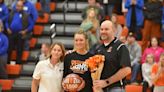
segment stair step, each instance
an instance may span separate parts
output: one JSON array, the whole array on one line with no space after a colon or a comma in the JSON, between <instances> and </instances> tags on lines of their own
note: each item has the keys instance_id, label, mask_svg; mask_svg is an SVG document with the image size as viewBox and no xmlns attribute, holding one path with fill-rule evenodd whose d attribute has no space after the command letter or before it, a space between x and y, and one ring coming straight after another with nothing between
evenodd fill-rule
<instances>
[{"instance_id":1,"label":"stair step","mask_svg":"<svg viewBox=\"0 0 164 92\"><path fill-rule=\"evenodd\" d=\"M65 21L66 23L75 24L81 24L82 20L81 13L66 13L65 17ZM63 13L56 13L49 15L51 16L51 20L49 21L54 22L55 20L55 23L64 23L64 17Z\"/></svg>"},{"instance_id":2,"label":"stair step","mask_svg":"<svg viewBox=\"0 0 164 92\"><path fill-rule=\"evenodd\" d=\"M68 2L68 12L80 12L89 4L86 2L76 2L78 3L74 2ZM58 2L56 7L56 11L63 11L63 2Z\"/></svg>"},{"instance_id":3,"label":"stair step","mask_svg":"<svg viewBox=\"0 0 164 92\"><path fill-rule=\"evenodd\" d=\"M73 48L73 37L69 37L61 36L59 37L57 37L53 38L52 43L59 42L63 43L66 49L70 49ZM51 40L50 37L39 37L38 40L37 45L36 43L37 47L41 47L41 44L46 42L47 43L51 44Z\"/></svg>"},{"instance_id":4,"label":"stair step","mask_svg":"<svg viewBox=\"0 0 164 92\"><path fill-rule=\"evenodd\" d=\"M33 72L35 68L35 63L26 63L28 64L23 64L22 66L22 70L20 74L24 76L32 76Z\"/></svg>"},{"instance_id":5,"label":"stair step","mask_svg":"<svg viewBox=\"0 0 164 92\"><path fill-rule=\"evenodd\" d=\"M73 37L56 37L53 39L53 43L58 42L59 42L63 43L66 49L73 49Z\"/></svg>"},{"instance_id":6,"label":"stair step","mask_svg":"<svg viewBox=\"0 0 164 92\"><path fill-rule=\"evenodd\" d=\"M12 87L12 91L14 92L15 90L15 92L22 91L22 92L29 91L30 92L31 88L32 77L22 77L15 79L15 80Z\"/></svg>"},{"instance_id":7,"label":"stair step","mask_svg":"<svg viewBox=\"0 0 164 92\"><path fill-rule=\"evenodd\" d=\"M73 36L76 31L78 31L79 27L79 25L71 25L67 24L65 27L65 33L64 30L64 25L58 24L56 25L56 29L55 29L58 36ZM50 29L50 25L48 25L44 26L44 28L43 35L47 35L47 36L51 35Z\"/></svg>"},{"instance_id":8,"label":"stair step","mask_svg":"<svg viewBox=\"0 0 164 92\"><path fill-rule=\"evenodd\" d=\"M40 49L35 49L37 50L32 50L30 51L30 55L28 59L29 62L35 62L33 63L37 62L37 57L40 51Z\"/></svg>"}]
</instances>

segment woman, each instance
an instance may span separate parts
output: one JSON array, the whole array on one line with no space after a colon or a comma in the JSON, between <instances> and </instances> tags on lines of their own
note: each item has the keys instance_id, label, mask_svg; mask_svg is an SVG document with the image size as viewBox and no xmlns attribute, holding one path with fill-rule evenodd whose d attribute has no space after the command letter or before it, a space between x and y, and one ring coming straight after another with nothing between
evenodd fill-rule
<instances>
[{"instance_id":1,"label":"woman","mask_svg":"<svg viewBox=\"0 0 164 92\"><path fill-rule=\"evenodd\" d=\"M2 31L3 31L3 24L1 20L0 21L0 79L7 79L8 78L6 70L6 67L8 55L7 53L8 47L8 37L7 39L6 35L4 35Z\"/></svg>"},{"instance_id":2,"label":"woman","mask_svg":"<svg viewBox=\"0 0 164 92\"><path fill-rule=\"evenodd\" d=\"M142 33L143 34L142 38L143 36L142 40L143 44L142 45L143 51L147 46L147 44L149 40L153 37L155 37L159 39L161 37L161 33L160 29L162 17L162 3L158 0L147 0L146 4L145 2L144 13L144 19L145 17L144 27Z\"/></svg>"},{"instance_id":3,"label":"woman","mask_svg":"<svg viewBox=\"0 0 164 92\"><path fill-rule=\"evenodd\" d=\"M143 52L142 59L142 63L144 63L147 55L148 54L152 53L154 56L155 62L158 62L159 60L159 58L160 54L164 52L164 49L158 45L159 43L156 37L154 37L151 39L150 46L150 47L144 50L146 51Z\"/></svg>"},{"instance_id":4,"label":"woman","mask_svg":"<svg viewBox=\"0 0 164 92\"><path fill-rule=\"evenodd\" d=\"M61 81L62 83L63 69L63 61L65 53L65 49L63 45L64 44L59 43L55 43L53 44L52 45L50 49L49 56L46 60L45 60L38 62L34 71L32 83L32 87L31 88L32 92L61 92L62 90Z\"/></svg>"},{"instance_id":5,"label":"woman","mask_svg":"<svg viewBox=\"0 0 164 92\"><path fill-rule=\"evenodd\" d=\"M89 41L89 45L91 46L95 45L98 41L98 37L97 39L98 35L97 29L98 30L100 26L99 21L97 18L96 14L97 14L94 8L90 8L87 12L87 18L84 20L83 21L81 25L81 29L87 32Z\"/></svg>"},{"instance_id":6,"label":"woman","mask_svg":"<svg viewBox=\"0 0 164 92\"><path fill-rule=\"evenodd\" d=\"M149 54L146 56L146 60L145 63L142 64L142 69L143 83L143 91L141 92L147 92L147 88L150 87L152 91L153 92L153 84L151 78L151 70L154 63L154 58L153 54Z\"/></svg>"},{"instance_id":7,"label":"woman","mask_svg":"<svg viewBox=\"0 0 164 92\"><path fill-rule=\"evenodd\" d=\"M158 64L154 64L152 68L152 72L151 75L154 86L154 91L152 92L164 92L164 54L163 52L160 56L160 58Z\"/></svg>"},{"instance_id":8,"label":"woman","mask_svg":"<svg viewBox=\"0 0 164 92\"><path fill-rule=\"evenodd\" d=\"M96 14L97 18L101 21L105 18L105 14L103 13L105 13L103 7L96 1L98 0L87 0L88 5L83 9L82 14L82 18L85 19L86 19L87 15L87 11L92 8L94 8L94 9L97 13Z\"/></svg>"},{"instance_id":9,"label":"woman","mask_svg":"<svg viewBox=\"0 0 164 92\"><path fill-rule=\"evenodd\" d=\"M88 41L86 33L83 31L77 31L79 32L75 33L74 38L74 52L71 53L66 55L64 59L64 76L63 76L64 78L69 74L73 73L79 75L85 82L85 87L81 90L79 91L82 92L93 92L92 89L92 84L91 73L86 65L83 64L83 62L91 56L92 56L88 51ZM78 63L76 62L76 64L72 61L79 61L78 62Z\"/></svg>"},{"instance_id":10,"label":"woman","mask_svg":"<svg viewBox=\"0 0 164 92\"><path fill-rule=\"evenodd\" d=\"M125 3L125 8L129 9L128 10L126 14L126 26L128 27L129 31L130 32L136 33L135 34L136 40L141 40L142 36L141 31L141 29L143 25L143 19L144 21L143 13L144 1L142 0L126 0Z\"/></svg>"},{"instance_id":11,"label":"woman","mask_svg":"<svg viewBox=\"0 0 164 92\"><path fill-rule=\"evenodd\" d=\"M115 37L120 38L122 31L122 27L119 23L118 25L117 15L116 14L112 14L111 20L113 23L115 31Z\"/></svg>"}]
</instances>

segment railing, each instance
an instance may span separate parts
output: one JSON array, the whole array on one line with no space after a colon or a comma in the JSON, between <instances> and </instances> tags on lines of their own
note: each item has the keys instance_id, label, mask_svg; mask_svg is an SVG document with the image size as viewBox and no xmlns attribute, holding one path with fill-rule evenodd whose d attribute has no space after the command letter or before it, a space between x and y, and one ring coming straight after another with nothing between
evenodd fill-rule
<instances>
[{"instance_id":1,"label":"railing","mask_svg":"<svg viewBox=\"0 0 164 92\"><path fill-rule=\"evenodd\" d=\"M53 37L54 39L57 33L56 30L56 24L54 22L50 27L50 31L51 35L50 37L51 43L50 41L51 45L53 42Z\"/></svg>"},{"instance_id":2,"label":"railing","mask_svg":"<svg viewBox=\"0 0 164 92\"><path fill-rule=\"evenodd\" d=\"M62 9L63 7L63 21L64 29L63 27L64 33L65 35L66 25L66 14L68 10L68 6L69 8L68 4L68 0L66 0L64 1L62 7L63 5Z\"/></svg>"},{"instance_id":3,"label":"railing","mask_svg":"<svg viewBox=\"0 0 164 92\"><path fill-rule=\"evenodd\" d=\"M77 12L77 0L75 0L75 9Z\"/></svg>"},{"instance_id":4,"label":"railing","mask_svg":"<svg viewBox=\"0 0 164 92\"><path fill-rule=\"evenodd\" d=\"M65 35L66 25L66 14L69 8L69 3L68 5L69 0L65 0L62 5L63 13L63 21L64 29L63 27L64 33ZM77 11L77 4L78 0L74 0L75 2L75 11Z\"/></svg>"}]
</instances>

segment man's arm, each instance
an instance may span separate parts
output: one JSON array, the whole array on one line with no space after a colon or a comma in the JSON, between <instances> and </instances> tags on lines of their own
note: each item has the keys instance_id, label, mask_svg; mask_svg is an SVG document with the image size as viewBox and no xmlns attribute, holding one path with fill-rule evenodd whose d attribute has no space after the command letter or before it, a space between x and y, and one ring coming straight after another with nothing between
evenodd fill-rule
<instances>
[{"instance_id":1,"label":"man's arm","mask_svg":"<svg viewBox=\"0 0 164 92\"><path fill-rule=\"evenodd\" d=\"M131 68L129 67L125 67L121 68L118 72L115 72L117 73L112 76L104 80L97 80L93 82L93 84L95 87L102 88L106 87L112 84L121 80L131 73Z\"/></svg>"}]
</instances>

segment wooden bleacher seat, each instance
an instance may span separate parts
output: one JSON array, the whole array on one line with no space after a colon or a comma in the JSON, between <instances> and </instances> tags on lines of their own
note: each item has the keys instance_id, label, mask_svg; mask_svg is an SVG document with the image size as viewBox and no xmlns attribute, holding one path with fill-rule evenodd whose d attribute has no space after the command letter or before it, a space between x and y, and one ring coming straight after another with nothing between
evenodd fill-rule
<instances>
[{"instance_id":1,"label":"wooden bleacher seat","mask_svg":"<svg viewBox=\"0 0 164 92\"><path fill-rule=\"evenodd\" d=\"M10 75L19 75L22 67L22 65L16 64L15 65L7 64L7 74Z\"/></svg>"},{"instance_id":2,"label":"wooden bleacher seat","mask_svg":"<svg viewBox=\"0 0 164 92\"><path fill-rule=\"evenodd\" d=\"M22 61L27 61L27 60L29 56L29 51L23 51L22 56ZM11 54L11 60L16 60L17 54L16 56L16 51L14 49Z\"/></svg>"},{"instance_id":3,"label":"wooden bleacher seat","mask_svg":"<svg viewBox=\"0 0 164 92\"><path fill-rule=\"evenodd\" d=\"M50 5L50 11L53 12L54 12L56 7L56 3L55 2L51 2Z\"/></svg>"},{"instance_id":4,"label":"wooden bleacher seat","mask_svg":"<svg viewBox=\"0 0 164 92\"><path fill-rule=\"evenodd\" d=\"M142 86L140 85L126 85L125 88L125 92L142 92Z\"/></svg>"},{"instance_id":5,"label":"wooden bleacher seat","mask_svg":"<svg viewBox=\"0 0 164 92\"><path fill-rule=\"evenodd\" d=\"M122 15L118 15L117 18L117 22L122 25L125 25L125 21L126 21L125 17Z\"/></svg>"},{"instance_id":6,"label":"wooden bleacher seat","mask_svg":"<svg viewBox=\"0 0 164 92\"><path fill-rule=\"evenodd\" d=\"M27 60L29 56L29 51L23 51L22 61L27 61Z\"/></svg>"},{"instance_id":7,"label":"wooden bleacher seat","mask_svg":"<svg viewBox=\"0 0 164 92\"><path fill-rule=\"evenodd\" d=\"M12 89L12 87L14 80L4 79L0 79L0 84L2 87L2 91L7 91L8 89L8 91Z\"/></svg>"},{"instance_id":8,"label":"wooden bleacher seat","mask_svg":"<svg viewBox=\"0 0 164 92\"><path fill-rule=\"evenodd\" d=\"M41 6L40 2L37 2L35 5L35 6L38 12L39 11L41 10Z\"/></svg>"},{"instance_id":9,"label":"wooden bleacher seat","mask_svg":"<svg viewBox=\"0 0 164 92\"><path fill-rule=\"evenodd\" d=\"M16 60L17 55L16 57L16 51L14 49L11 54L11 58L10 56L11 60Z\"/></svg>"},{"instance_id":10,"label":"wooden bleacher seat","mask_svg":"<svg viewBox=\"0 0 164 92\"><path fill-rule=\"evenodd\" d=\"M42 15L45 17L38 17L37 21L35 22L38 23L48 23L50 15L49 17L49 14L45 13Z\"/></svg>"},{"instance_id":11,"label":"wooden bleacher seat","mask_svg":"<svg viewBox=\"0 0 164 92\"><path fill-rule=\"evenodd\" d=\"M30 48L34 48L36 44L37 40L36 38L31 38L30 43Z\"/></svg>"},{"instance_id":12,"label":"wooden bleacher seat","mask_svg":"<svg viewBox=\"0 0 164 92\"><path fill-rule=\"evenodd\" d=\"M128 36L128 32L130 31L127 30L129 29L124 27L122 30L121 36L127 37Z\"/></svg>"},{"instance_id":13,"label":"wooden bleacher seat","mask_svg":"<svg viewBox=\"0 0 164 92\"><path fill-rule=\"evenodd\" d=\"M34 35L38 35L38 36L42 35L44 28L42 25L35 25L33 29L33 33Z\"/></svg>"}]
</instances>

